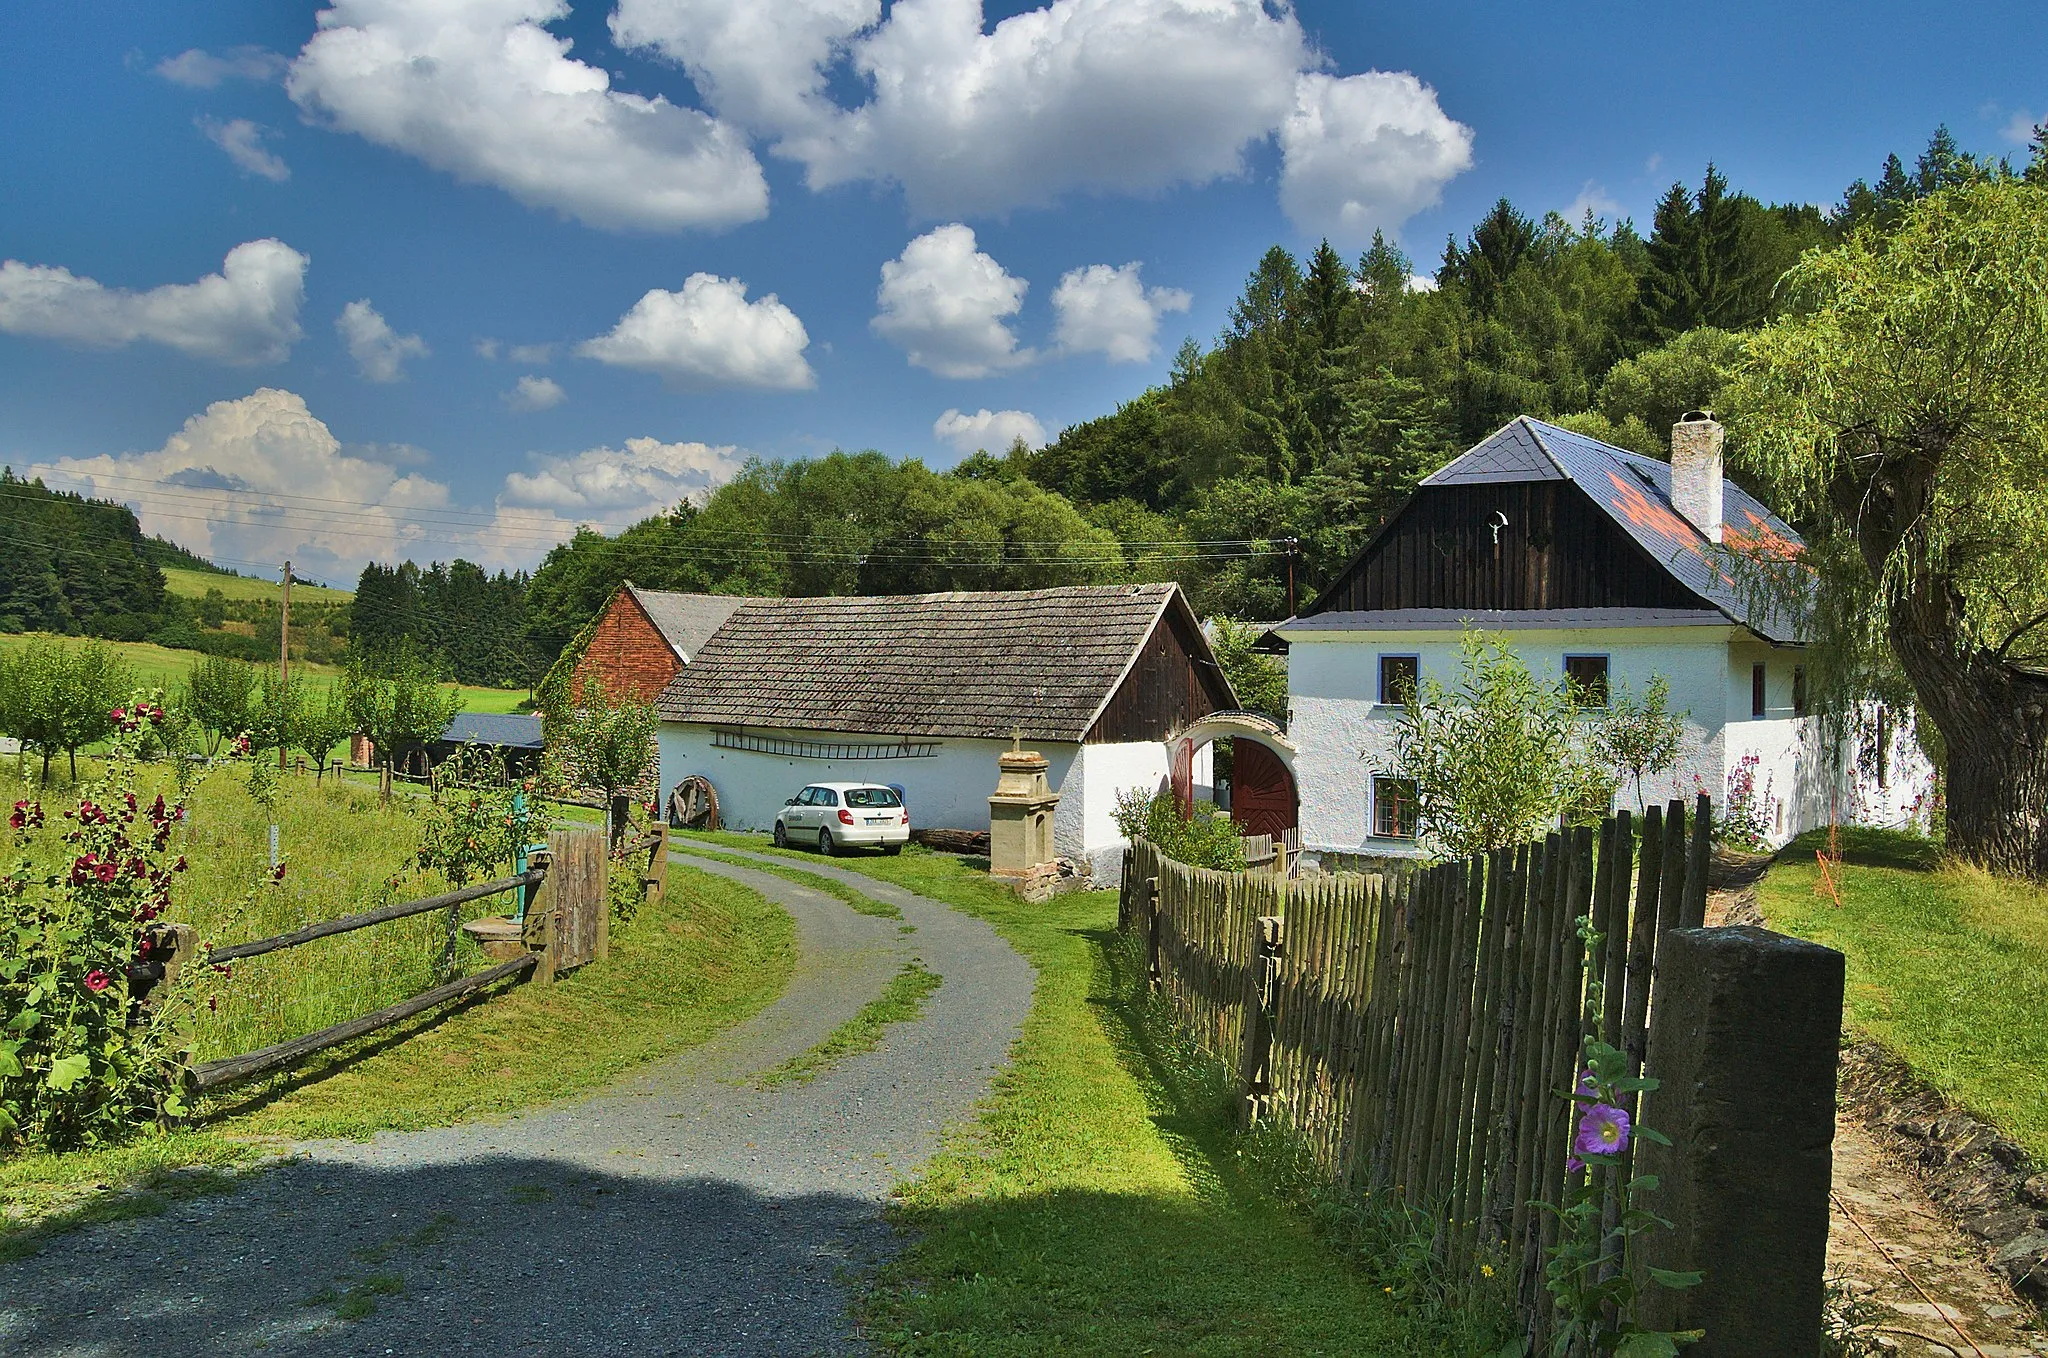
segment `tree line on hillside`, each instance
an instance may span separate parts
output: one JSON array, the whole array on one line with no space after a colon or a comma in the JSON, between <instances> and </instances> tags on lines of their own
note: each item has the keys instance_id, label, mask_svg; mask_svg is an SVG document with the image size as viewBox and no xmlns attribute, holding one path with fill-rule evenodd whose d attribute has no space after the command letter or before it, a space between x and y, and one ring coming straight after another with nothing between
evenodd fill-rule
<instances>
[{"instance_id":1,"label":"tree line on hillside","mask_svg":"<svg viewBox=\"0 0 2048 1358\"><path fill-rule=\"evenodd\" d=\"M1046 448L977 453L947 472L865 451L800 462L754 462L701 506L686 503L613 536L586 530L550 553L528 585L527 634L541 650L561 647L626 579L648 588L758 594L888 593L1144 579L1178 579L1204 613L1268 620L1288 611L1290 575L1298 602L1326 584L1426 475L1517 414L1533 414L1656 457L1668 456L1668 429L1685 410L1716 404L1741 356L1745 336L1783 311L1777 279L1808 250L1833 247L1860 228L1889 231L1909 205L1949 186L2048 171L2039 143L2024 171L1964 152L1942 128L1910 167L1892 155L1873 181L1856 180L1834 206L1764 203L1737 190L1711 165L1697 186L1674 184L1659 202L1647 238L1631 224L1532 218L1504 200L1445 250L1428 286L1417 286L1411 260L1381 236L1354 262L1323 243L1304 263L1276 245L1259 260L1214 345L1183 344L1168 379L1104 416L1070 427Z\"/></svg>"},{"instance_id":2,"label":"tree line on hillside","mask_svg":"<svg viewBox=\"0 0 2048 1358\"><path fill-rule=\"evenodd\" d=\"M349 611L348 629L354 651L376 657L410 645L433 657L442 674L463 683L494 687L531 687L570 635L554 641L532 634L528 618L528 578L524 572L487 574L481 566L459 559L422 568L409 560L392 567L373 562L363 568Z\"/></svg>"}]
</instances>

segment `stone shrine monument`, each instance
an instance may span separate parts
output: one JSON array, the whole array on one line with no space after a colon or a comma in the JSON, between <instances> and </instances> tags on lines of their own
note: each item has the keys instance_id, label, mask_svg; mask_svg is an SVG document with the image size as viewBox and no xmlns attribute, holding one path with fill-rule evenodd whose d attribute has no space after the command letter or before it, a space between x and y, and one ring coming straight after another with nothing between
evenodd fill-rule
<instances>
[{"instance_id":1,"label":"stone shrine monument","mask_svg":"<svg viewBox=\"0 0 2048 1358\"><path fill-rule=\"evenodd\" d=\"M990 796L990 874L993 879L1007 884L1027 900L1042 901L1052 897L1059 873L1054 860L1054 812L1060 798L1047 784L1048 760L1037 751L1023 751L1020 733L1013 738L1013 749L999 756L1000 775L996 792Z\"/></svg>"}]
</instances>

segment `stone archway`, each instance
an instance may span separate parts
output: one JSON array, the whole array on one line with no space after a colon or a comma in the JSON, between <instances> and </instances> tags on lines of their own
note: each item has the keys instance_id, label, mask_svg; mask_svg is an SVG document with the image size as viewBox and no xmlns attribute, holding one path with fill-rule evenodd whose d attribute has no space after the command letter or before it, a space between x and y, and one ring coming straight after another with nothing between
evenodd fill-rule
<instances>
[{"instance_id":1,"label":"stone archway","mask_svg":"<svg viewBox=\"0 0 2048 1358\"><path fill-rule=\"evenodd\" d=\"M1216 712L1202 718L1170 742L1169 765L1175 793L1184 807L1191 805L1193 754L1204 745L1223 738L1232 741L1231 816L1247 833L1280 836L1298 826L1299 794L1294 770L1295 748L1277 723L1251 712Z\"/></svg>"}]
</instances>

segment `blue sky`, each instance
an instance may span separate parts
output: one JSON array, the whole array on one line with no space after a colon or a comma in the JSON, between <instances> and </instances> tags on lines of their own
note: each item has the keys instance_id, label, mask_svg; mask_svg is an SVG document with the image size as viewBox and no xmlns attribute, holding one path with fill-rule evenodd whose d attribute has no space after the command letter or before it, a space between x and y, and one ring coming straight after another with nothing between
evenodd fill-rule
<instances>
[{"instance_id":1,"label":"blue sky","mask_svg":"<svg viewBox=\"0 0 2048 1358\"><path fill-rule=\"evenodd\" d=\"M148 526L234 562L295 558L303 571L347 577L369 556L468 557L528 565L580 519L613 527L728 475L740 459L870 446L948 466L966 448L1095 416L1160 378L1182 336L1213 337L1255 257L1275 240L1303 252L1327 231L1351 254L1376 224L1396 233L1424 267L1500 195L1533 212L1584 205L1642 221L1674 176L1695 182L1709 158L1758 197L1825 201L1946 121L1968 149L2004 155L2048 112L2047 33L2035 6L1861 4L1260 6L1253 0L1060 0L1048 7L921 0L341 0L322 22L311 3L12 6L0 55L0 309L0 459L138 505Z\"/></svg>"}]
</instances>

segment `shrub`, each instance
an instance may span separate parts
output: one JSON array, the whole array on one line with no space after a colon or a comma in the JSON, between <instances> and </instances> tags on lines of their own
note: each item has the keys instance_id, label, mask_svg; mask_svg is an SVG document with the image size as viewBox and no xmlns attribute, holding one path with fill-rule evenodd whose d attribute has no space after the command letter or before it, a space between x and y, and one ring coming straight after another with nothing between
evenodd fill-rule
<instances>
[{"instance_id":1,"label":"shrub","mask_svg":"<svg viewBox=\"0 0 2048 1358\"><path fill-rule=\"evenodd\" d=\"M1144 838L1169 857L1186 865L1224 870L1241 870L1247 865L1239 826L1206 801L1196 803L1192 817L1182 817L1177 800L1169 790L1148 794L1139 787L1118 792L1113 817L1121 833L1128 839Z\"/></svg>"}]
</instances>

